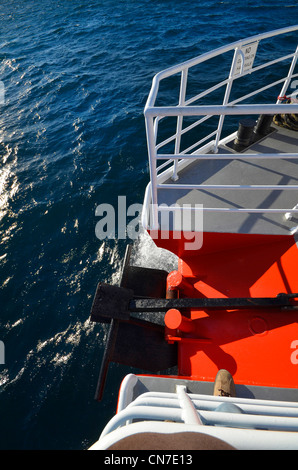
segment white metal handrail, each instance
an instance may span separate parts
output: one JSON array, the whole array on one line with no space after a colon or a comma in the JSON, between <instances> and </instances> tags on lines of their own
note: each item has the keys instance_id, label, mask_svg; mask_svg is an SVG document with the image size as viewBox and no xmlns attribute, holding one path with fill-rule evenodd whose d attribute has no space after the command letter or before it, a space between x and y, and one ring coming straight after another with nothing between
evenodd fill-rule
<instances>
[{"instance_id":1,"label":"white metal handrail","mask_svg":"<svg viewBox=\"0 0 298 470\"><path fill-rule=\"evenodd\" d=\"M298 404L291 402L245 399L234 397L220 397L188 394L178 386L176 393L155 392L145 393L140 395L111 419L101 434L101 438L119 427L126 425L134 420L151 420L162 421L167 420L200 426L225 426L246 429L265 429L269 431L298 432ZM235 404L243 411L239 413L218 410L218 406L225 403Z\"/></svg>"},{"instance_id":2,"label":"white metal handrail","mask_svg":"<svg viewBox=\"0 0 298 470\"><path fill-rule=\"evenodd\" d=\"M297 190L298 186L278 185L195 185L163 184L158 182L158 173L161 169L168 168L171 164L172 178L175 182L178 178L177 173L181 163L195 159L235 159L244 157L240 154L220 154L216 154L221 137L225 116L248 115L271 115L283 113L288 114L298 114L298 104L282 104L281 97L285 95L291 81L298 76L294 72L298 57L298 46L294 52L245 70L245 60L242 48L254 43L258 45L263 40L298 30L297 25L244 39L217 49L159 73L154 77L148 99L144 110L147 136L151 184L152 229L158 228L158 213L160 209L158 202L158 189L174 189L250 189L254 190L259 189L279 190L288 189ZM186 100L186 91L188 79L188 73L191 68L213 58L234 50L234 55L231 66L229 77L221 82ZM248 93L233 101L229 101L232 87L234 81L261 70L287 60L291 60L287 76ZM177 74L181 74L178 106L156 106L156 100L161 80ZM219 120L217 128L187 148L181 151L181 137L213 116L218 116ZM283 84L276 104L237 104L281 83ZM160 121L167 117L173 117L177 119L176 132L161 142L157 143L158 133ZM226 87L222 105L192 105L197 101L224 86ZM273 209L231 208L231 211L292 213L297 212L296 208ZM267 155L245 154L245 159L264 158L288 158L298 158L298 154L271 154ZM174 154L158 154L159 150L175 140ZM198 116L198 120L183 129L183 118L187 116ZM236 71L238 59L241 63L240 70ZM165 160L161 165L157 166L158 160ZM219 211L226 211L230 208L218 208ZM209 210L216 210L216 208L205 208ZM298 93L294 91L293 96Z\"/></svg>"},{"instance_id":3,"label":"white metal handrail","mask_svg":"<svg viewBox=\"0 0 298 470\"><path fill-rule=\"evenodd\" d=\"M153 80L152 86L147 100L146 107L154 106L158 91L160 81L172 75L188 70L193 67L205 61L235 49L236 47L240 48L245 45L252 42L256 41L260 41L277 36L284 34L293 32L298 30L298 24L290 27L278 29L270 32L253 36L249 38L244 39L219 48L195 58L184 62L183 63L169 68L156 74Z\"/></svg>"},{"instance_id":4,"label":"white metal handrail","mask_svg":"<svg viewBox=\"0 0 298 470\"><path fill-rule=\"evenodd\" d=\"M240 406L238 405L242 411L251 414L271 416L277 416L298 417L298 406L294 407L286 407L279 405L274 406L262 405L254 404L254 400L250 399L251 403L241 403ZM158 407L165 406L168 408L178 408L180 405L179 400L174 398L150 397L142 397L142 396L135 400L133 406L153 406ZM196 410L207 411L214 411L222 402L219 400L213 402L203 399L200 400L192 399L192 402Z\"/></svg>"},{"instance_id":5,"label":"white metal handrail","mask_svg":"<svg viewBox=\"0 0 298 470\"><path fill-rule=\"evenodd\" d=\"M287 450L298 449L298 402L239 397L223 397L187 392L185 381L178 381L174 387L172 382L167 392L154 390L138 392L138 377L133 374L128 374L123 380L120 389L117 413L109 422L102 432L98 441L90 449L109 449L111 445L126 437L148 432L161 433L193 432L201 433L216 437L228 443L237 449L258 450L273 449ZM232 404L241 409L242 413L236 413L223 411L222 405Z\"/></svg>"},{"instance_id":6,"label":"white metal handrail","mask_svg":"<svg viewBox=\"0 0 298 470\"><path fill-rule=\"evenodd\" d=\"M213 115L211 116L219 115L262 115L260 114L269 115L273 115L281 113L286 114L296 114L298 110L298 104L283 104L282 106L278 104L273 105L269 104L259 105L237 105L237 106L229 104L230 105L218 105L196 106L179 106L157 107L148 108L146 111L146 115L148 118L158 116L167 116L171 117L184 116Z\"/></svg>"}]
</instances>

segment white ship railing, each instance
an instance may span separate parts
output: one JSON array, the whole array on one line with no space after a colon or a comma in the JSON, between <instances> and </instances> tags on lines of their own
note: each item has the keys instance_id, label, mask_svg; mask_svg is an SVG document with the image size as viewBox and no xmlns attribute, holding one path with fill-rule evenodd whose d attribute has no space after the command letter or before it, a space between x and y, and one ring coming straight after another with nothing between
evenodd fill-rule
<instances>
[{"instance_id":1,"label":"white ship railing","mask_svg":"<svg viewBox=\"0 0 298 470\"><path fill-rule=\"evenodd\" d=\"M144 111L146 127L150 174L150 186L147 191L144 206L146 206L142 221L144 226L148 229L149 201L152 211L152 223L150 228L158 229L158 212L165 209L159 206L158 193L160 189L168 190L193 189L218 190L222 189L249 190L298 190L298 185L202 185L198 184L192 185L179 184L179 169L195 159L231 159L231 154L217 154L221 139L226 116L239 116L287 114L298 114L298 104L282 104L283 98L294 79L298 77L298 73L294 73L298 55L298 48L292 53L281 56L254 67L253 63L249 64L245 55L245 48L252 47L255 55L261 41L278 36L293 32L298 30L298 25L254 36L217 49L159 73L154 77L150 93ZM228 78L200 93L186 100L189 72L192 68L230 51L234 51L233 58ZM237 80L286 61L290 62L287 75L263 86L232 101L230 99L233 83ZM178 106L157 106L156 102L161 82L165 79L178 75L180 79ZM189 132L209 120L213 116L218 116L218 123L215 129L181 152L181 138ZM281 84L281 90L274 104L238 104L259 94ZM278 209L270 208L266 209L244 208L203 208L204 211L233 212L292 213L298 212L298 207ZM168 117L176 117L176 131L161 142L158 142L159 126L162 120ZM207 96L225 86L224 98L221 105L192 105ZM272 159L298 159L298 153L268 153L265 158ZM161 170L175 181L175 184L164 184L160 178ZM197 120L183 129L183 118L189 116L198 116ZM174 143L174 153L161 153L161 149L170 143ZM264 158L264 154L245 154L245 159ZM232 159L243 158L243 154L233 153ZM293 97L297 95L298 91L294 91L288 96ZM165 161L158 165L161 160Z\"/></svg>"},{"instance_id":2,"label":"white ship railing","mask_svg":"<svg viewBox=\"0 0 298 470\"><path fill-rule=\"evenodd\" d=\"M99 442L115 431L117 440L117 430L121 429L124 436L123 427L128 427L135 422L147 423L146 429L143 425L139 432L149 431L153 432L158 431L158 423L170 422L169 429L179 423L183 423L185 427L184 431L190 430L213 435L228 440L231 445L245 446L248 434L251 448L272 449L288 447L298 449L298 403L292 402L255 399L235 397L225 397L188 393L184 385L177 385L176 393L158 392L152 391L143 393L119 408L117 413L109 422L102 432ZM222 411L217 407L229 404L236 405L238 412ZM130 374L126 379L135 378L134 374ZM125 386L120 389L125 394ZM129 380L126 381L129 386Z\"/></svg>"}]
</instances>

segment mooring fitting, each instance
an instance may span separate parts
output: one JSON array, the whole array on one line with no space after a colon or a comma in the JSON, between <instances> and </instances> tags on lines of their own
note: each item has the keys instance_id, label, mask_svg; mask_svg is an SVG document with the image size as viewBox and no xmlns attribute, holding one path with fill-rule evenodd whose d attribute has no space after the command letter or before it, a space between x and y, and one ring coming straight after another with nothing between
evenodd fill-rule
<instances>
[{"instance_id":1,"label":"mooring fitting","mask_svg":"<svg viewBox=\"0 0 298 470\"><path fill-rule=\"evenodd\" d=\"M179 296L179 291L182 291L188 289L193 289L193 287L182 275L179 271L175 270L171 272L170 272L167 277L167 284L166 297L167 299L178 298Z\"/></svg>"},{"instance_id":2,"label":"mooring fitting","mask_svg":"<svg viewBox=\"0 0 298 470\"><path fill-rule=\"evenodd\" d=\"M193 332L193 324L191 320L183 316L179 310L172 308L174 309L169 309L166 313L164 318L165 324L168 329L177 331L178 330L185 333L189 333Z\"/></svg>"},{"instance_id":3,"label":"mooring fitting","mask_svg":"<svg viewBox=\"0 0 298 470\"><path fill-rule=\"evenodd\" d=\"M241 119L243 120L239 121L239 125L237 135L234 141L234 148L235 150L239 150L247 147L252 143L253 139L253 134L256 122L254 120L250 119Z\"/></svg>"},{"instance_id":4,"label":"mooring fitting","mask_svg":"<svg viewBox=\"0 0 298 470\"><path fill-rule=\"evenodd\" d=\"M273 120L273 116L271 115L262 115L260 116L259 117L257 123L254 130L254 134L259 137L262 137L266 135L270 132L271 126Z\"/></svg>"}]
</instances>

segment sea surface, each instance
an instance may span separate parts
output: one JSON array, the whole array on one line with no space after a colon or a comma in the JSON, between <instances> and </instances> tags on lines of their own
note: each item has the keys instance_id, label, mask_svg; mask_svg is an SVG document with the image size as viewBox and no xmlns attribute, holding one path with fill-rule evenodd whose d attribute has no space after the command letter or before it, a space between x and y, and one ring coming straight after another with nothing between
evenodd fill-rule
<instances>
[{"instance_id":1,"label":"sea surface","mask_svg":"<svg viewBox=\"0 0 298 470\"><path fill-rule=\"evenodd\" d=\"M102 429L115 412L119 385L128 368L113 364L110 368L103 402L95 402L94 396L107 333L107 326L91 323L89 317L93 298L98 281L113 283L118 281L127 239L98 239L95 233L97 205L108 204L117 208L118 196L127 196L127 204L141 204L149 176L143 110L154 73L237 39L298 23L298 3L293 0L218 1L96 0L17 0L0 0L0 79L5 88L4 103L0 104L0 340L5 349L5 361L0 366L0 449L56 449L75 450L86 449L97 440ZM152 247L145 233L136 242L134 261L139 264L171 268L176 261Z\"/></svg>"}]
</instances>

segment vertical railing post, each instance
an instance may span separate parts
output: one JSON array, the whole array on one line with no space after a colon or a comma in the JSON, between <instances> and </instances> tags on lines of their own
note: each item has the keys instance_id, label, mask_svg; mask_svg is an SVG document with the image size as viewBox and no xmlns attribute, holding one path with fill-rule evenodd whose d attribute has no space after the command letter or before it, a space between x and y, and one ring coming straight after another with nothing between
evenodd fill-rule
<instances>
[{"instance_id":1,"label":"vertical railing post","mask_svg":"<svg viewBox=\"0 0 298 470\"><path fill-rule=\"evenodd\" d=\"M180 91L179 98L179 106L184 106L185 104L186 89L187 83L188 69L183 69L181 73ZM174 153L177 154L180 152L181 137L181 133L183 121L183 116L178 115L177 120L176 135L175 144L175 148ZM177 170L178 160L174 160L172 180L176 181L179 178L177 174Z\"/></svg>"},{"instance_id":2,"label":"vertical railing post","mask_svg":"<svg viewBox=\"0 0 298 470\"><path fill-rule=\"evenodd\" d=\"M242 68L243 66L243 54L241 50L237 47L235 50L229 76L229 80L227 84L223 101L223 106L227 105L228 104L231 91L232 88L233 78L237 61L238 56L239 54L242 60ZM217 153L218 149L218 146L221 135L222 130L225 116L224 115L220 115L218 127L214 147L214 153Z\"/></svg>"},{"instance_id":3,"label":"vertical railing post","mask_svg":"<svg viewBox=\"0 0 298 470\"><path fill-rule=\"evenodd\" d=\"M156 146L153 117L151 116L146 116L145 112L145 120L147 140L149 160L149 165L151 185L151 194L152 216L152 226L150 227L153 231L158 229L158 217L157 184Z\"/></svg>"},{"instance_id":4,"label":"vertical railing post","mask_svg":"<svg viewBox=\"0 0 298 470\"><path fill-rule=\"evenodd\" d=\"M284 97L286 93L296 65L298 56L298 47L297 47L291 63L287 77L284 83L279 96L276 104L280 104L283 100L282 98Z\"/></svg>"}]
</instances>

